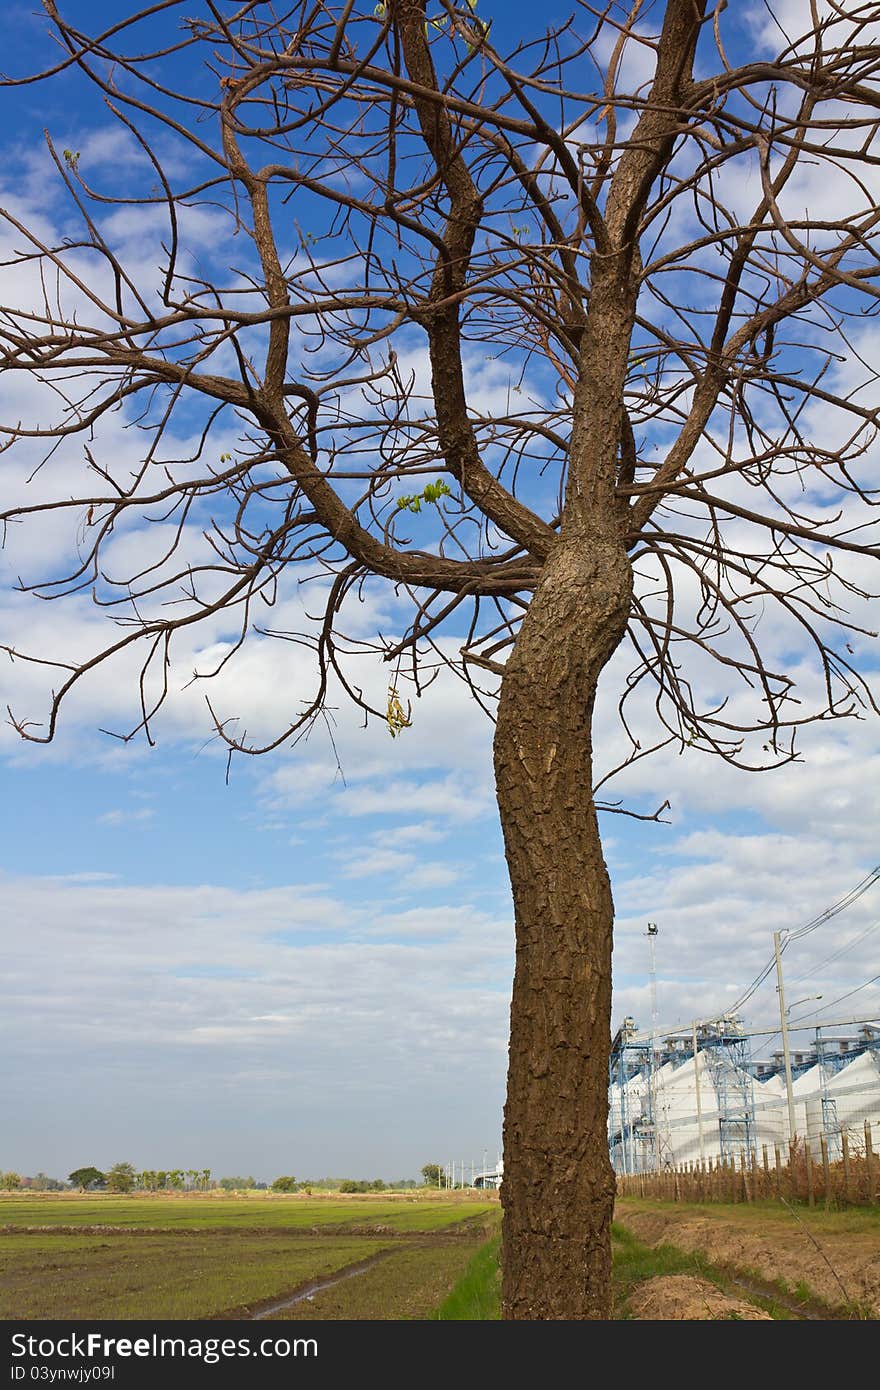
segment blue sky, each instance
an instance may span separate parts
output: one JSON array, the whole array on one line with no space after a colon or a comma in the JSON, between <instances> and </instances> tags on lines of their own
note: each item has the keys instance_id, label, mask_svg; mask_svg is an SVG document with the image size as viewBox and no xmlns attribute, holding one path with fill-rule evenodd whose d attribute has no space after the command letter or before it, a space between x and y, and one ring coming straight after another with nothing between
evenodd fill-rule
<instances>
[{"instance_id":1,"label":"blue sky","mask_svg":"<svg viewBox=\"0 0 880 1390\"><path fill-rule=\"evenodd\" d=\"M0 1023L5 1063L0 1167L62 1175L83 1163L210 1167L215 1173L414 1177L424 1163L492 1157L500 1143L513 946L510 902L491 780L491 728L460 682L445 673L415 705L413 727L393 741L381 724L366 729L338 691L331 698L334 749L322 724L297 748L234 763L230 782L198 693L182 688L204 649L183 652L154 748L107 739L98 727L124 728L136 709L130 672L104 672L70 703L54 746L24 746L7 725L1 731L3 831L0 847L0 910L5 988ZM613 792L643 810L671 801L668 826L602 817L618 915L614 1015L652 1022L645 923L659 922L657 1008L661 1027L724 1010L770 956L773 929L799 926L862 879L879 859L880 725L868 720L806 731L803 763L760 778L719 766L692 751L667 751L628 770ZM107 127L66 78L59 85L0 93L7 144L4 197L57 229L64 215L47 182L41 125L106 173L121 156ZM847 993L844 1016L860 1017L878 1009L876 935L857 939L880 918L880 889L791 951L792 975L806 995L822 990L824 1009ZM85 598L42 606L12 591L22 565L53 562L59 534L49 525L0 553L0 641L36 639L47 652L90 641L97 618ZM287 645L256 641L219 696L256 729L278 727L306 679L302 656ZM596 722L600 764L612 766L620 749L613 696L625 669L623 656L609 670ZM21 67L46 50L43 22L22 5L5 15ZM0 669L0 707L38 705L45 693L30 673L5 662ZM369 595L362 625L394 623L393 600ZM772 1024L775 999L769 983L749 1005L752 1025ZM860 350L880 361L880 340L868 326ZM498 389L500 367L482 367L481 389ZM509 22L530 22L530 6L507 6ZM78 5L91 22L120 6ZM107 448L128 450L129 440L111 426ZM876 670L875 644L864 638L859 656ZM854 949L814 973L828 953L851 943ZM385 669L362 674L381 696ZM21 481L10 468L5 495Z\"/></svg>"}]
</instances>

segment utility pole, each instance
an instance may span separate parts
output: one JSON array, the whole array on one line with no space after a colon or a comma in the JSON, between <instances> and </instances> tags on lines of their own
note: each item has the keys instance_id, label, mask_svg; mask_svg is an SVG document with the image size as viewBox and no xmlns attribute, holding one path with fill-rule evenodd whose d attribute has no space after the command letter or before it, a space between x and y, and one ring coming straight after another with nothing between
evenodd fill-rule
<instances>
[{"instance_id":1,"label":"utility pole","mask_svg":"<svg viewBox=\"0 0 880 1390\"><path fill-rule=\"evenodd\" d=\"M619 1127L621 1139L621 1143L623 1170L625 1176L629 1175L627 1147L626 1119L627 1109L625 1101L625 1080L620 1083L618 1090L618 1104Z\"/></svg>"},{"instance_id":2,"label":"utility pole","mask_svg":"<svg viewBox=\"0 0 880 1390\"><path fill-rule=\"evenodd\" d=\"M702 1117L700 1073L700 1065L698 1053L696 1020L692 1026L692 1033L693 1053L695 1072L696 1101L698 1132L699 1151L701 1166L704 1162L705 1156Z\"/></svg>"},{"instance_id":3,"label":"utility pole","mask_svg":"<svg viewBox=\"0 0 880 1390\"><path fill-rule=\"evenodd\" d=\"M649 1078L649 1087L652 1130L652 1155L654 1172L659 1171L660 1165L660 1152L657 1109L656 1069L657 1037L657 1024L658 1020L656 978L655 939L658 934L657 923L648 922L646 934L649 942L652 1020L651 1048Z\"/></svg>"},{"instance_id":4,"label":"utility pole","mask_svg":"<svg viewBox=\"0 0 880 1390\"><path fill-rule=\"evenodd\" d=\"M796 1137L795 1109L788 1029L788 1021L785 1003L781 956L782 949L781 942L782 933L776 930L773 934L781 1029L787 1093L789 1128L789 1144L793 1143Z\"/></svg>"}]
</instances>

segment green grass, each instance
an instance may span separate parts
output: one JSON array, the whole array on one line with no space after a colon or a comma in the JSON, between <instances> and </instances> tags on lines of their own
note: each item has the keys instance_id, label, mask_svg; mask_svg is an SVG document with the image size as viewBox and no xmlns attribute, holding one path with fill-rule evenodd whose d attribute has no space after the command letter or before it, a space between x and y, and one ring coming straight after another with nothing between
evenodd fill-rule
<instances>
[{"instance_id":1,"label":"green grass","mask_svg":"<svg viewBox=\"0 0 880 1390\"><path fill-rule=\"evenodd\" d=\"M182 1238L149 1234L138 1236L7 1235L0 1238L0 1319L187 1319L208 1317L273 1298L387 1248L389 1241L323 1236L243 1235L223 1232Z\"/></svg>"},{"instance_id":2,"label":"green grass","mask_svg":"<svg viewBox=\"0 0 880 1390\"><path fill-rule=\"evenodd\" d=\"M185 1319L209 1317L269 1303L326 1276L390 1250L374 1267L319 1293L321 1312L308 1303L289 1315L336 1318L427 1317L464 1268L465 1261L498 1221L498 1201L460 1197L280 1196L262 1193L239 1196L205 1194L194 1196L23 1194L0 1198L0 1319L108 1318Z\"/></svg>"},{"instance_id":3,"label":"green grass","mask_svg":"<svg viewBox=\"0 0 880 1390\"><path fill-rule=\"evenodd\" d=\"M500 1236L475 1246L500 1220L498 1202L454 1197L288 1196L263 1194L193 1196L25 1194L0 1198L0 1318L199 1318L259 1305L383 1251L390 1251L372 1267L275 1316L279 1318L493 1320L500 1318ZM784 1302L805 1300L809 1290L778 1285L780 1303L767 1285L746 1291L704 1257L670 1245L646 1246L617 1222L613 1228L615 1319L627 1319L627 1300L637 1284L658 1275L687 1273L749 1300L781 1320L798 1316ZM880 1213L862 1208L838 1211L800 1209L797 1215L818 1233L876 1232ZM763 1203L754 1207L730 1206L731 1216L760 1228L791 1223L791 1212L780 1204ZM667 1202L626 1198L620 1211L668 1211ZM677 1215L706 1215L700 1204L678 1204ZM712 1215L724 1221L725 1206L713 1203Z\"/></svg>"},{"instance_id":4,"label":"green grass","mask_svg":"<svg viewBox=\"0 0 880 1390\"><path fill-rule=\"evenodd\" d=\"M790 1320L797 1315L769 1294L748 1293L698 1255L679 1250L669 1245L645 1246L626 1230L616 1224L612 1227L613 1247L613 1288L615 1321L632 1318L627 1301L637 1285L656 1276L685 1273L706 1280L725 1292L753 1303L768 1312L774 1320ZM471 1259L461 1279L433 1315L438 1320L496 1320L500 1318L500 1235L484 1244Z\"/></svg>"},{"instance_id":5,"label":"green grass","mask_svg":"<svg viewBox=\"0 0 880 1390\"><path fill-rule=\"evenodd\" d=\"M500 1316L499 1235L475 1248L474 1236L427 1233L403 1239L274 1232L254 1233L231 1230L194 1233L182 1239L178 1234L6 1234L0 1238L0 1319L191 1319L231 1313L247 1317L247 1311L380 1253L383 1257L367 1270L317 1293L313 1299L276 1312L274 1319L398 1320L428 1318L439 1320L497 1320ZM657 1275L690 1274L757 1305L779 1321L798 1317L785 1303L786 1288L780 1283L780 1297L745 1289L698 1254L682 1251L671 1245L646 1246L617 1223L613 1228L615 1320L629 1319L628 1300L636 1285ZM787 1292L798 1297L809 1293L804 1289Z\"/></svg>"},{"instance_id":6,"label":"green grass","mask_svg":"<svg viewBox=\"0 0 880 1390\"><path fill-rule=\"evenodd\" d=\"M231 1197L209 1194L189 1197L142 1195L89 1194L79 1197L66 1194L0 1195L0 1228L43 1227L119 1227L169 1230L270 1229L325 1227L388 1227L396 1231L434 1231L470 1218L478 1218L498 1210L498 1201L457 1197L322 1196L314 1197L289 1196L263 1193Z\"/></svg>"},{"instance_id":7,"label":"green grass","mask_svg":"<svg viewBox=\"0 0 880 1390\"><path fill-rule=\"evenodd\" d=\"M831 1303L821 1298L803 1279L793 1283L781 1277L776 1278L769 1281L757 1271L753 1271L746 1268L743 1272L765 1282L768 1286L778 1290L780 1298L801 1305L805 1310L809 1310L814 1318L833 1320L876 1320L876 1314L869 1305L846 1299L840 1302Z\"/></svg>"},{"instance_id":8,"label":"green grass","mask_svg":"<svg viewBox=\"0 0 880 1390\"><path fill-rule=\"evenodd\" d=\"M317 1319L322 1320L413 1320L435 1318L434 1310L464 1272L477 1247L477 1242L466 1239L450 1242L428 1237L425 1243L409 1244L402 1248L395 1249L366 1271L316 1293L313 1298L272 1315L271 1320Z\"/></svg>"},{"instance_id":9,"label":"green grass","mask_svg":"<svg viewBox=\"0 0 880 1390\"><path fill-rule=\"evenodd\" d=\"M477 1251L470 1260L462 1277L432 1316L438 1320L500 1320L500 1254L501 1236L496 1236Z\"/></svg>"}]
</instances>

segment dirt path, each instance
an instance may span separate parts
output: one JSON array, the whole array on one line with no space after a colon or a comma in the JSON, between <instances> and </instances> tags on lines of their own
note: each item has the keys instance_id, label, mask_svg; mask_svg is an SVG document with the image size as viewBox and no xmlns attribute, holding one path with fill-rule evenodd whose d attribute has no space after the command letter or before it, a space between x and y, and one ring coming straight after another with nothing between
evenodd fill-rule
<instances>
[{"instance_id":1,"label":"dirt path","mask_svg":"<svg viewBox=\"0 0 880 1390\"><path fill-rule=\"evenodd\" d=\"M349 1279L363 1275L376 1264L393 1253L393 1249L389 1247L354 1263L345 1265L327 1275L304 1282L286 1293L253 1305L240 1305L234 1308L224 1310L212 1316L211 1320L262 1320L288 1315L291 1309L302 1303L313 1303L319 1294Z\"/></svg>"},{"instance_id":2,"label":"dirt path","mask_svg":"<svg viewBox=\"0 0 880 1390\"><path fill-rule=\"evenodd\" d=\"M690 1252L698 1252L716 1266L756 1273L763 1281L783 1280L788 1287L808 1292L834 1309L858 1304L872 1317L880 1317L880 1224L865 1222L865 1229L858 1229L857 1214L853 1213L852 1228L834 1230L829 1222L810 1220L806 1214L731 1208L665 1206L629 1199L619 1202L614 1218L645 1245L666 1243ZM654 1316L689 1316L680 1314L650 1314Z\"/></svg>"},{"instance_id":3,"label":"dirt path","mask_svg":"<svg viewBox=\"0 0 880 1390\"><path fill-rule=\"evenodd\" d=\"M329 1279L307 1299L297 1298L267 1315L272 1320L404 1320L432 1318L435 1310L462 1275L469 1261L482 1242L467 1241L456 1244L449 1242L425 1242L420 1246L411 1243L387 1250L353 1278Z\"/></svg>"}]
</instances>

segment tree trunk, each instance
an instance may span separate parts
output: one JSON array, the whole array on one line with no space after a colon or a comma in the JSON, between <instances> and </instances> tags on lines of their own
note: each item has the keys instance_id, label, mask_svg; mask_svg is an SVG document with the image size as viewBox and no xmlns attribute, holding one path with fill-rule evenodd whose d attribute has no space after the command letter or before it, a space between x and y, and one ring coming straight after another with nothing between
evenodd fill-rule
<instances>
[{"instance_id":1,"label":"tree trunk","mask_svg":"<svg viewBox=\"0 0 880 1390\"><path fill-rule=\"evenodd\" d=\"M503 1317L513 1319L608 1319L610 1315L610 1229L615 1185L606 1143L613 906L592 794L591 723L598 677L625 632L631 592L631 570L619 535L598 535L582 523L562 535L531 604L503 677L495 742L497 793L515 907L516 963L511 1010L511 1038L504 1126L503 1235ZM606 524L616 533L615 521L606 509Z\"/></svg>"}]
</instances>

